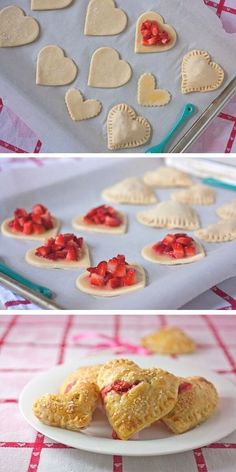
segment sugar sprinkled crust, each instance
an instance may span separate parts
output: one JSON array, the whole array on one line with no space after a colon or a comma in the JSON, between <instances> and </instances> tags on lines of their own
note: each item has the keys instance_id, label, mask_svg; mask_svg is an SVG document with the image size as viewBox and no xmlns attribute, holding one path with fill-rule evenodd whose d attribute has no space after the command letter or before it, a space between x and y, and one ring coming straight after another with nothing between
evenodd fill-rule
<instances>
[{"instance_id":1,"label":"sugar sprinkled crust","mask_svg":"<svg viewBox=\"0 0 236 472\"><path fill-rule=\"evenodd\" d=\"M87 366L78 368L77 370L69 374L64 381L60 388L59 393L61 394L65 394L71 392L75 389L76 389L77 382L78 383L84 380L92 383L97 384L97 379L99 371L101 367L101 365L97 365L93 366Z\"/></svg>"},{"instance_id":2,"label":"sugar sprinkled crust","mask_svg":"<svg viewBox=\"0 0 236 472\"><path fill-rule=\"evenodd\" d=\"M170 326L166 326L155 332L149 335L145 336L141 339L141 345L153 352L164 354L181 354L192 353L196 351L196 346L195 342L180 329L177 327Z\"/></svg>"}]
</instances>

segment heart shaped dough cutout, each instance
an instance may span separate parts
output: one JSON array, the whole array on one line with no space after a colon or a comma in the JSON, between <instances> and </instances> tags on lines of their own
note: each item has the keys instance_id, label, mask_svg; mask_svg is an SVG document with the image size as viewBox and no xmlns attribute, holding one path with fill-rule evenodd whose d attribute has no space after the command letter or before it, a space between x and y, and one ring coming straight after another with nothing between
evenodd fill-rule
<instances>
[{"instance_id":1,"label":"heart shaped dough cutout","mask_svg":"<svg viewBox=\"0 0 236 472\"><path fill-rule=\"evenodd\" d=\"M135 53L155 53L164 52L173 48L177 40L177 36L176 32L173 27L165 23L163 17L157 13L152 11L148 11L140 16L137 22L136 28L135 47ZM165 45L161 44L162 45L145 46L142 44L142 40L141 27L143 23L148 20L157 21L160 30L168 33L170 37L170 41Z\"/></svg>"},{"instance_id":2,"label":"heart shaped dough cutout","mask_svg":"<svg viewBox=\"0 0 236 472\"><path fill-rule=\"evenodd\" d=\"M123 10L116 7L114 0L90 0L87 11L84 33L85 35L96 36L102 36L115 35L120 33L126 28L127 24L127 17Z\"/></svg>"},{"instance_id":3,"label":"heart shaped dough cutout","mask_svg":"<svg viewBox=\"0 0 236 472\"><path fill-rule=\"evenodd\" d=\"M205 252L202 246L199 242L195 241L193 242L196 251L195 255L177 259L172 258L165 255L157 254L157 253L153 248L153 247L155 243L150 244L144 247L141 252L143 258L153 263L156 263L162 265L179 265L192 263L197 261L205 257Z\"/></svg>"},{"instance_id":4,"label":"heart shaped dough cutout","mask_svg":"<svg viewBox=\"0 0 236 472\"><path fill-rule=\"evenodd\" d=\"M208 52L199 50L193 50L184 56L182 64L182 93L187 94L193 92L208 92L213 91L219 88L223 83L225 74L223 69L217 64L211 61L211 58Z\"/></svg>"},{"instance_id":5,"label":"heart shaped dough cutout","mask_svg":"<svg viewBox=\"0 0 236 472\"><path fill-rule=\"evenodd\" d=\"M119 53L115 49L107 47L103 47L96 50L93 55L91 60L89 73L88 84L90 87L101 88L115 88L120 87L126 84L130 79L132 75L132 70L129 64L125 61L120 59Z\"/></svg>"},{"instance_id":6,"label":"heart shaped dough cutout","mask_svg":"<svg viewBox=\"0 0 236 472\"><path fill-rule=\"evenodd\" d=\"M108 148L112 150L130 148L137 147L142 145L148 142L151 136L151 126L147 119L141 116L137 116L136 112L127 104L118 104L111 109L108 115L107 123L108 143Z\"/></svg>"},{"instance_id":7,"label":"heart shaped dough cutout","mask_svg":"<svg viewBox=\"0 0 236 472\"><path fill-rule=\"evenodd\" d=\"M77 73L77 67L72 59L65 57L64 51L60 47L53 45L49 45L40 50L37 60L36 85L56 86L60 86L68 84L74 81L76 77Z\"/></svg>"},{"instance_id":8,"label":"heart shaped dough cutout","mask_svg":"<svg viewBox=\"0 0 236 472\"><path fill-rule=\"evenodd\" d=\"M76 89L69 89L65 96L65 100L69 114L74 121L80 121L89 119L97 116L101 111L102 107L101 103L97 100L93 99L88 100L84 100L80 90Z\"/></svg>"},{"instance_id":9,"label":"heart shaped dough cutout","mask_svg":"<svg viewBox=\"0 0 236 472\"><path fill-rule=\"evenodd\" d=\"M170 93L166 90L162 89L156 89L156 80L154 75L148 73L144 73L139 79L138 84L138 101L139 105L151 107L167 105L170 101L171 97Z\"/></svg>"},{"instance_id":10,"label":"heart shaped dough cutout","mask_svg":"<svg viewBox=\"0 0 236 472\"><path fill-rule=\"evenodd\" d=\"M66 259L51 260L43 257L37 256L35 253L35 249L31 249L27 251L25 258L26 262L31 265L41 268L52 269L71 269L86 268L90 266L90 261L89 250L87 244L83 242L81 253L78 261L69 261Z\"/></svg>"},{"instance_id":11,"label":"heart shaped dough cutout","mask_svg":"<svg viewBox=\"0 0 236 472\"><path fill-rule=\"evenodd\" d=\"M54 237L58 234L60 227L60 222L57 218L53 217L52 216L53 222L53 227L52 229L46 230L42 233L38 234L30 234L28 235L21 232L14 232L9 225L13 218L9 218L3 221L1 228L2 233L4 236L11 237L17 239L29 240L42 241L49 238Z\"/></svg>"},{"instance_id":12,"label":"heart shaped dough cutout","mask_svg":"<svg viewBox=\"0 0 236 472\"><path fill-rule=\"evenodd\" d=\"M36 40L39 35L39 31L40 31L38 22L34 18L27 16L23 10L15 6L8 6L10 7L3 8L0 12L0 47L12 47L25 45L31 43Z\"/></svg>"},{"instance_id":13,"label":"heart shaped dough cutout","mask_svg":"<svg viewBox=\"0 0 236 472\"><path fill-rule=\"evenodd\" d=\"M64 8L68 6L72 3L73 0L31 0L31 10L47 10L60 9Z\"/></svg>"}]
</instances>

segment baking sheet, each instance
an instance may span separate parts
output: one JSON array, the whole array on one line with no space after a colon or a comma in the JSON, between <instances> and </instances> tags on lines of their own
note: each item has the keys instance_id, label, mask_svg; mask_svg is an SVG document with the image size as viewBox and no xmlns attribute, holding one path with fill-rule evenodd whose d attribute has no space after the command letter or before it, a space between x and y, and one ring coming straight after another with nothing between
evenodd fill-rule
<instances>
[{"instance_id":1,"label":"baking sheet","mask_svg":"<svg viewBox=\"0 0 236 472\"><path fill-rule=\"evenodd\" d=\"M164 266L150 263L142 258L141 249L145 245L162 239L167 232L166 229L149 228L140 224L136 221L136 213L150 206L115 205L117 208L129 214L129 228L127 234L120 236L81 232L76 233L83 235L90 248L92 264L111 257L119 253L124 253L128 261L136 262L144 267L148 276L148 282L145 289L126 295L109 299L94 297L84 294L75 288L75 280L82 271L74 270L47 270L29 266L24 260L25 254L28 249L40 245L31 241L20 241L0 235L0 256L6 263L34 281L47 286L57 294L55 300L60 305L68 309L87 310L142 310L177 309L218 283L236 275L236 263L235 259L236 241L219 244L203 244L207 251L207 257L193 264L178 266ZM75 175L57 183L43 186L9 198L2 198L0 202L0 221L12 215L16 206L29 207L36 202L40 202L48 206L54 215L62 220L62 232L72 232L71 220L77 215L83 214L90 208L102 203L100 195L104 188L128 176L141 176L148 170L153 169L162 164L161 160L149 158L136 160L130 159L119 159L103 160L103 165L90 170L88 165L89 161L93 163L96 159L90 159L85 167L81 166ZM203 226L216 222L218 218L214 211L218 206L235 198L235 192L216 188L217 198L216 204L204 207L196 206ZM167 200L174 189L156 191L160 201ZM37 168L34 175L37 179ZM198 178L193 179L198 182Z\"/></svg>"},{"instance_id":2,"label":"baking sheet","mask_svg":"<svg viewBox=\"0 0 236 472\"><path fill-rule=\"evenodd\" d=\"M30 0L15 0L14 4L22 8L37 19L41 26L41 37L34 43L21 47L0 49L0 95L9 106L32 127L43 142L45 152L108 152L106 144L106 119L109 109L118 103L126 102L151 122L153 129L152 141L147 145L129 151L143 153L151 145L157 144L170 128L185 104L191 102L197 105L199 111L182 130L173 142L174 145L235 74L236 35L226 33L223 29L220 19L204 4L203 0L144 0L117 0L117 5L128 13L129 23L125 32L117 36L99 37L84 36L83 31L88 0L75 0L70 7L60 10L35 12L30 11ZM211 54L215 62L219 63L226 71L226 79L223 86L215 92L182 95L180 91L181 75L181 65L184 54L195 48L206 50ZM87 87L87 82L90 59L94 50L103 46L111 46L118 50L123 58L129 62L133 70L132 80L123 87L115 89L99 89ZM158 11L166 21L174 26L178 34L178 41L176 46L168 52L157 54L134 54L134 43L136 22L141 13L148 10ZM41 48L49 44L54 44L64 48L68 56L74 59L79 68L79 74L74 83L69 86L57 87L44 87L35 85L35 71L37 54ZM75 123L71 120L65 106L64 96L70 86L80 88L87 98L96 98L103 102L103 112L94 119ZM157 108L140 107L137 103L136 94L138 77L145 72L151 72L157 76L159 86L170 91L173 98L169 106ZM1 8L9 5L9 0L1 0Z\"/></svg>"}]
</instances>

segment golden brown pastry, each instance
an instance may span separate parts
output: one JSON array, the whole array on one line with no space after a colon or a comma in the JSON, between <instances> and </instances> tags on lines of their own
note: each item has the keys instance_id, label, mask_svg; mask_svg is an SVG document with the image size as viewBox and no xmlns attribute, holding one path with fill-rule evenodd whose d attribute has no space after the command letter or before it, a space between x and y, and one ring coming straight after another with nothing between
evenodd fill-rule
<instances>
[{"instance_id":1,"label":"golden brown pastry","mask_svg":"<svg viewBox=\"0 0 236 472\"><path fill-rule=\"evenodd\" d=\"M87 381L92 383L97 384L97 376L100 369L101 365L96 365L94 366L87 366L78 368L77 370L68 375L61 386L59 390L60 394L66 394L70 393L76 389L77 382L81 382L81 380Z\"/></svg>"},{"instance_id":2,"label":"golden brown pastry","mask_svg":"<svg viewBox=\"0 0 236 472\"><path fill-rule=\"evenodd\" d=\"M192 353L196 351L196 345L194 341L190 338L180 329L176 327L168 326L162 328L158 331L146 336L141 339L141 345L153 352L163 354L183 354Z\"/></svg>"}]
</instances>

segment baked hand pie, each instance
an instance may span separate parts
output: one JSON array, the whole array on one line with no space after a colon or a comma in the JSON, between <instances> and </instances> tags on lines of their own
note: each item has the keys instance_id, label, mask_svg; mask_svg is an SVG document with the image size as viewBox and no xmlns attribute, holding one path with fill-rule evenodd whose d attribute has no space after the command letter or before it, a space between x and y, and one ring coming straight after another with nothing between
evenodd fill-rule
<instances>
[{"instance_id":1,"label":"baked hand pie","mask_svg":"<svg viewBox=\"0 0 236 472\"><path fill-rule=\"evenodd\" d=\"M236 200L232 200L234 201L225 204L219 207L216 211L217 214L223 219L236 219Z\"/></svg>"},{"instance_id":2,"label":"baked hand pie","mask_svg":"<svg viewBox=\"0 0 236 472\"><path fill-rule=\"evenodd\" d=\"M87 246L82 237L78 237L70 233L60 234L55 238L50 238L46 240L42 246L27 251L25 258L26 262L31 265L42 268L52 269L74 269L87 267L90 263L89 251Z\"/></svg>"},{"instance_id":3,"label":"baked hand pie","mask_svg":"<svg viewBox=\"0 0 236 472\"><path fill-rule=\"evenodd\" d=\"M77 384L77 388L73 390L73 392L65 395L61 394L47 394L40 397L33 403L33 411L36 417L43 423L52 426L74 431L78 431L86 427L91 423L93 414L99 402L100 396L98 387L93 383L86 381L82 381Z\"/></svg>"},{"instance_id":4,"label":"baked hand pie","mask_svg":"<svg viewBox=\"0 0 236 472\"><path fill-rule=\"evenodd\" d=\"M172 193L171 195L171 199L178 202L187 203L191 205L210 205L214 203L215 201L215 194L216 196L214 189L208 186L199 184L196 184L187 189L177 191Z\"/></svg>"},{"instance_id":5,"label":"baked hand pie","mask_svg":"<svg viewBox=\"0 0 236 472\"><path fill-rule=\"evenodd\" d=\"M60 225L59 220L52 216L48 209L41 204L35 204L30 212L29 212L23 208L17 208L14 212L14 216L3 221L1 226L1 230L4 236L12 237L17 239L34 240L43 240L47 238L55 237L59 231Z\"/></svg>"},{"instance_id":6,"label":"baked hand pie","mask_svg":"<svg viewBox=\"0 0 236 472\"><path fill-rule=\"evenodd\" d=\"M192 50L184 56L182 64L182 93L185 94L193 92L210 92L215 90L219 88L223 83L225 74L223 69L217 64L211 61L211 58L208 52L199 50Z\"/></svg>"},{"instance_id":7,"label":"baked hand pie","mask_svg":"<svg viewBox=\"0 0 236 472\"><path fill-rule=\"evenodd\" d=\"M169 326L165 326L159 330L149 335L145 336L141 339L141 345L146 348L155 353L163 354L176 355L192 353L196 351L196 345L194 341L189 337L180 329L177 327Z\"/></svg>"},{"instance_id":8,"label":"baked hand pie","mask_svg":"<svg viewBox=\"0 0 236 472\"><path fill-rule=\"evenodd\" d=\"M144 176L143 181L149 186L164 188L175 187L188 187L192 186L193 182L190 176L184 172L180 170L173 167L162 166L152 171L148 171Z\"/></svg>"},{"instance_id":9,"label":"baked hand pie","mask_svg":"<svg viewBox=\"0 0 236 472\"><path fill-rule=\"evenodd\" d=\"M199 239L204 240L208 242L216 243L232 241L236 239L236 218L234 219L221 221L215 224L210 225L207 227L199 230L195 232L196 235Z\"/></svg>"},{"instance_id":10,"label":"baked hand pie","mask_svg":"<svg viewBox=\"0 0 236 472\"><path fill-rule=\"evenodd\" d=\"M147 427L167 414L173 409L176 403L178 395L179 379L173 375L160 369L141 369L137 366L124 359L117 359L109 362L103 365L100 370L98 376L98 384L106 413L110 424L119 439L127 440L135 434Z\"/></svg>"},{"instance_id":11,"label":"baked hand pie","mask_svg":"<svg viewBox=\"0 0 236 472\"><path fill-rule=\"evenodd\" d=\"M127 229L127 215L118 211L111 206L103 205L98 206L100 207L93 208L85 215L78 216L74 218L72 224L75 229L82 230L99 233L118 234L124 234Z\"/></svg>"},{"instance_id":12,"label":"baked hand pie","mask_svg":"<svg viewBox=\"0 0 236 472\"><path fill-rule=\"evenodd\" d=\"M130 177L132 178L127 178L117 183L110 187L103 190L102 194L102 198L109 201L119 203L135 204L139 205L156 203L158 200L153 190L148 187L140 178Z\"/></svg>"},{"instance_id":13,"label":"baked hand pie","mask_svg":"<svg viewBox=\"0 0 236 472\"><path fill-rule=\"evenodd\" d=\"M200 243L196 241L191 237L184 233L179 233L177 234L167 234L162 241L161 241L147 245L143 248L141 253L143 257L147 260L151 262L156 263L163 265L171 265L186 264L195 262L206 256L204 249Z\"/></svg>"},{"instance_id":14,"label":"baked hand pie","mask_svg":"<svg viewBox=\"0 0 236 472\"><path fill-rule=\"evenodd\" d=\"M194 209L192 209L189 205L177 202L171 201L167 201L159 203L148 211L142 211L137 214L137 219L139 223L152 227L174 228L178 228L186 230L192 230L200 228L200 225L198 216Z\"/></svg>"},{"instance_id":15,"label":"baked hand pie","mask_svg":"<svg viewBox=\"0 0 236 472\"><path fill-rule=\"evenodd\" d=\"M216 410L218 403L218 394L213 384L204 378L198 377L189 377L185 379L180 379L181 381L179 388L178 400L173 410L165 416L162 420L175 434L181 434L197 426L207 420Z\"/></svg>"},{"instance_id":16,"label":"baked hand pie","mask_svg":"<svg viewBox=\"0 0 236 472\"><path fill-rule=\"evenodd\" d=\"M67 376L60 388L59 393L62 394L66 394L71 393L77 388L77 384L78 384L82 381L86 381L90 382L94 384L97 384L97 378L101 365L94 365L90 366L87 366L78 368L78 369Z\"/></svg>"}]
</instances>

